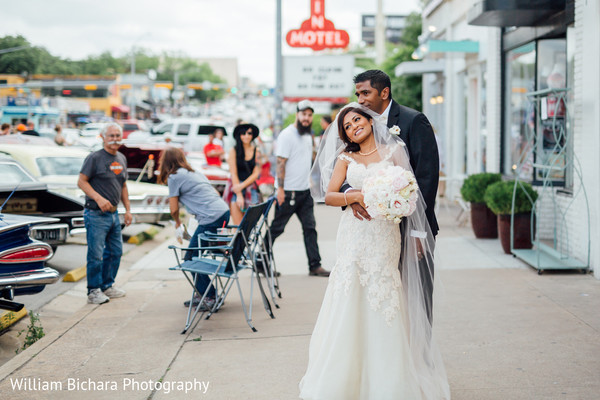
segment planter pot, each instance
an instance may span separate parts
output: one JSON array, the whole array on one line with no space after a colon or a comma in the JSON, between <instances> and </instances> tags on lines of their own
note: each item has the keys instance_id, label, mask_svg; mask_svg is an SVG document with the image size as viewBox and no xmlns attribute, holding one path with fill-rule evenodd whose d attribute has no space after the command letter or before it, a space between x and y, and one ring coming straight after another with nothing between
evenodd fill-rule
<instances>
[{"instance_id":1,"label":"planter pot","mask_svg":"<svg viewBox=\"0 0 600 400\"><path fill-rule=\"evenodd\" d=\"M498 237L498 228L496 215L489 209L485 203L471 203L471 208L470 206L472 228L476 238L489 238L493 239Z\"/></svg>"},{"instance_id":2,"label":"planter pot","mask_svg":"<svg viewBox=\"0 0 600 400\"><path fill-rule=\"evenodd\" d=\"M531 233L531 213L524 213L522 214L515 214L514 219L514 240L513 249L530 249L533 247ZM503 249L506 254L511 254L510 228L511 224L511 215L497 215L498 225L498 232Z\"/></svg>"}]
</instances>

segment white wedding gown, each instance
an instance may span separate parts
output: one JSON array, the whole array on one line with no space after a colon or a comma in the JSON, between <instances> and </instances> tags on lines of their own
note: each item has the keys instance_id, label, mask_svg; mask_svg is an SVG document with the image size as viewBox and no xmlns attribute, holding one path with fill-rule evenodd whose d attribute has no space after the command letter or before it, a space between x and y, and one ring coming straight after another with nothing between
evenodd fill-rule
<instances>
[{"instance_id":1,"label":"white wedding gown","mask_svg":"<svg viewBox=\"0 0 600 400\"><path fill-rule=\"evenodd\" d=\"M397 223L381 220L361 221L353 216L352 210L348 206L341 217L336 240L336 263L332 270L320 312L311 338L307 371L300 384L300 398L315 400L404 400L423 399L416 372L411 359L407 329L407 313L398 264L401 247L400 229ZM388 164L384 161L366 166L351 160L347 170L347 181L353 188L360 189L366 175Z\"/></svg>"}]
</instances>

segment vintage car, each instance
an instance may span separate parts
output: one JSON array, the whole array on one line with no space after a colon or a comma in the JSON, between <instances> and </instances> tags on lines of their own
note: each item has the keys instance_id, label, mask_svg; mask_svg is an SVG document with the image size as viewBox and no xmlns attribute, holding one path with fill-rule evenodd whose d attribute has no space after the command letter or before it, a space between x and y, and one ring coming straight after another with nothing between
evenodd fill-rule
<instances>
[{"instance_id":1,"label":"vintage car","mask_svg":"<svg viewBox=\"0 0 600 400\"><path fill-rule=\"evenodd\" d=\"M45 218L21 215L6 214L0 211L0 308L16 312L23 308L23 304L12 301L15 296L39 293L43 290L46 284L51 284L59 280L59 273L55 270L45 266L45 262L53 256L53 251L48 244L30 238L30 232L42 223L46 226L53 224L59 220L52 218Z\"/></svg>"},{"instance_id":2,"label":"vintage car","mask_svg":"<svg viewBox=\"0 0 600 400\"><path fill-rule=\"evenodd\" d=\"M32 238L46 242L54 247L66 242L69 233L75 233L83 228L83 205L81 201L50 191L45 183L38 181L30 174L15 160L0 154L0 202L3 212L35 216L56 218L52 224L38 224L32 228Z\"/></svg>"},{"instance_id":3,"label":"vintage car","mask_svg":"<svg viewBox=\"0 0 600 400\"><path fill-rule=\"evenodd\" d=\"M8 144L0 144L0 154L8 155L21 163L35 177L48 185L49 189L78 199L83 203L85 194L77 187L77 183L82 164L89 152L84 149L58 146L39 146L31 144L26 145ZM134 223L150 223L155 224L164 219L168 219L170 214L168 202L168 190L166 186L140 182L128 181L127 184L132 214ZM125 211L124 207L120 202L118 210L120 215L124 215Z\"/></svg>"},{"instance_id":4,"label":"vintage car","mask_svg":"<svg viewBox=\"0 0 600 400\"><path fill-rule=\"evenodd\" d=\"M152 143L142 143L125 140L123 145L118 150L126 156L128 163L128 171L131 179L138 179L144 182L150 182L155 183L158 172L158 162L160 157L160 153L168 146L178 144ZM222 194L230 174L228 170L207 164L205 156L202 152L190 152L186 154L187 160L194 169L196 171L204 174L215 189Z\"/></svg>"}]
</instances>

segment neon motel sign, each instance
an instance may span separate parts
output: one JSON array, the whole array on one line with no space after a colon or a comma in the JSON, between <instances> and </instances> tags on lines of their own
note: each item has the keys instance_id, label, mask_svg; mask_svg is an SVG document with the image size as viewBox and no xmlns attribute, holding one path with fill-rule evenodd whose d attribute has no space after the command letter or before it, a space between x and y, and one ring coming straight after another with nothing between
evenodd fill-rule
<instances>
[{"instance_id":1,"label":"neon motel sign","mask_svg":"<svg viewBox=\"0 0 600 400\"><path fill-rule=\"evenodd\" d=\"M286 36L286 40L289 46L294 47L307 47L316 51L328 48L346 48L349 43L349 34L344 30L340 30L336 29L332 21L325 18L324 9L325 0L311 0L311 14L310 18L304 21L299 29L290 30Z\"/></svg>"}]
</instances>

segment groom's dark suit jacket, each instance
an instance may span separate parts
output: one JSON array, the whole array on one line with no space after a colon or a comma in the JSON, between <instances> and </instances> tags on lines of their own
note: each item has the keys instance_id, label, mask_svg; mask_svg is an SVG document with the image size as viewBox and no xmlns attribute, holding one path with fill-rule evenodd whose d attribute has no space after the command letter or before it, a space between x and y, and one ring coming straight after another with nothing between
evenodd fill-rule
<instances>
[{"instance_id":1,"label":"groom's dark suit jacket","mask_svg":"<svg viewBox=\"0 0 600 400\"><path fill-rule=\"evenodd\" d=\"M439 229L434 210L435 201L439 179L439 155L434 132L428 120L424 114L413 109L403 106L392 100L390 111L388 117L387 126L391 127L395 125L401 129L400 137L406 144L410 158L410 164L414 171L416 179L425 201L426 207L426 215L434 237Z\"/></svg>"}]
</instances>

